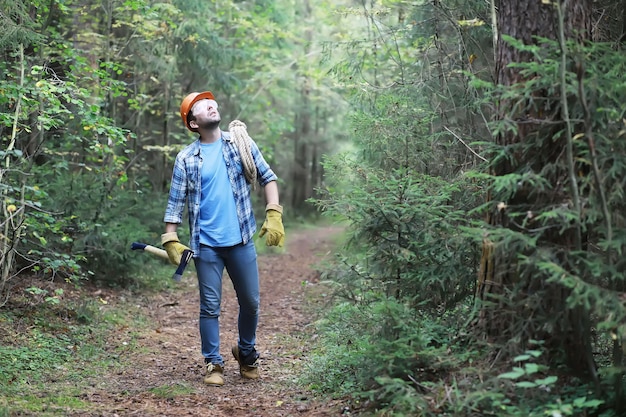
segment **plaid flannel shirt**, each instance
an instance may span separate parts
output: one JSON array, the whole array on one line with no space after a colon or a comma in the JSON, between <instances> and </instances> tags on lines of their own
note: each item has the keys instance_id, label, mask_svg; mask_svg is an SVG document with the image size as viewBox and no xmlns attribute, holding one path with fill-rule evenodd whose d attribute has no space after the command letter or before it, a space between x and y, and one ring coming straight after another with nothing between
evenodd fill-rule
<instances>
[{"instance_id":1,"label":"plaid flannel shirt","mask_svg":"<svg viewBox=\"0 0 626 417\"><path fill-rule=\"evenodd\" d=\"M196 257L199 253L200 243L199 216L201 191L201 167L202 163L200 141L196 140L177 154L173 170L169 196L164 218L164 222L178 224L182 223L184 206L186 200L189 217L190 237L190 247ZM231 140L229 132L222 132L223 146L223 156L226 163L228 175L235 200L240 227L244 245L250 240L256 231L256 225L250 195L250 186L247 182L243 171L242 162L235 144ZM252 139L251 144L252 155L257 168L257 181L263 187L270 182L277 180L277 177L263 157L256 143Z\"/></svg>"}]
</instances>

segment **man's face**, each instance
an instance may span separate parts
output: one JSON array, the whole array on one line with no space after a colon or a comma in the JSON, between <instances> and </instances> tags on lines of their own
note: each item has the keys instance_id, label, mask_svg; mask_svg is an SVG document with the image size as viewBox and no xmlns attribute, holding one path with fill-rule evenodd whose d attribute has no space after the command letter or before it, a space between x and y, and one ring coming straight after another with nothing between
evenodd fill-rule
<instances>
[{"instance_id":1,"label":"man's face","mask_svg":"<svg viewBox=\"0 0 626 417\"><path fill-rule=\"evenodd\" d=\"M221 121L221 117L218 110L218 105L215 100L207 99L202 99L192 105L191 111L194 119L190 123L191 127L195 123L198 128L211 129L217 127Z\"/></svg>"}]
</instances>

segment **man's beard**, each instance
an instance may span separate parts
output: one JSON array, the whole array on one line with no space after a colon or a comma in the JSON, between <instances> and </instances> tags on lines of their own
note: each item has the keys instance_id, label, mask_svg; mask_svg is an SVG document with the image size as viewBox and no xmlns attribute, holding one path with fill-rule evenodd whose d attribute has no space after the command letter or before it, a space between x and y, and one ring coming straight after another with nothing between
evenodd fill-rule
<instances>
[{"instance_id":1,"label":"man's beard","mask_svg":"<svg viewBox=\"0 0 626 417\"><path fill-rule=\"evenodd\" d=\"M217 119L209 121L205 121L201 123L198 123L199 128L206 130L212 130L216 129L219 125L221 121L221 118L217 118Z\"/></svg>"}]
</instances>

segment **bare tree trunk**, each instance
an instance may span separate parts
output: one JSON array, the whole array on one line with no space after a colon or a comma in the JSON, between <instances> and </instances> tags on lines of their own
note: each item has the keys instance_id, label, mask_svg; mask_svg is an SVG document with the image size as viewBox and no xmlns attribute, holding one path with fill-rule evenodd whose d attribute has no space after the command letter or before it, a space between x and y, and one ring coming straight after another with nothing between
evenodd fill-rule
<instances>
[{"instance_id":1,"label":"bare tree trunk","mask_svg":"<svg viewBox=\"0 0 626 417\"><path fill-rule=\"evenodd\" d=\"M17 247L20 240L19 238L23 227L25 205L24 200L25 179L22 177L21 184L19 184L21 188L20 200L10 205L2 204L2 219L0 223L0 308L5 304L8 298L8 290L9 282L13 277ZM8 145L6 149L6 155L0 167L0 184L4 185L7 182L5 176L11 168L11 152L15 149L18 133L18 122L22 104L21 96L19 96L15 106L13 126ZM20 88L24 85L26 66L25 68L24 46L19 43L19 49L20 71L19 78ZM7 186L0 188L0 201L7 202ZM18 184L13 185L16 189Z\"/></svg>"},{"instance_id":2,"label":"bare tree trunk","mask_svg":"<svg viewBox=\"0 0 626 417\"><path fill-rule=\"evenodd\" d=\"M294 154L292 182L292 190L293 188L291 203L293 209L298 210L302 209L308 196L310 196L311 182L308 166L309 162L309 143L311 139L311 102L310 98L311 88L311 82L308 76L300 74L298 75L303 78L301 90L301 104L299 109L296 126L297 132L297 136L294 142ZM309 55L313 37L313 32L311 28L305 29L305 44L304 48L305 55ZM308 0L306 0L302 6L305 19L309 17L312 12L310 4Z\"/></svg>"},{"instance_id":3,"label":"bare tree trunk","mask_svg":"<svg viewBox=\"0 0 626 417\"><path fill-rule=\"evenodd\" d=\"M171 170L165 169L167 166L167 158L165 154L163 154L158 162L160 166L157 169L161 176L159 183L159 188L157 191L167 190L171 173ZM163 117L162 138L164 148L170 145L170 131L167 117ZM170 84L165 82L163 105L163 114L165 115L169 114L169 107L171 98L170 95Z\"/></svg>"},{"instance_id":4,"label":"bare tree trunk","mask_svg":"<svg viewBox=\"0 0 626 417\"><path fill-rule=\"evenodd\" d=\"M294 158L293 165L292 188L293 190L291 204L292 208L298 210L302 208L306 198L307 189L309 185L307 165L308 157L308 147L307 143L310 132L310 119L308 101L308 92L305 88L301 96L303 102L298 120L297 129L297 137L294 143Z\"/></svg>"}]
</instances>

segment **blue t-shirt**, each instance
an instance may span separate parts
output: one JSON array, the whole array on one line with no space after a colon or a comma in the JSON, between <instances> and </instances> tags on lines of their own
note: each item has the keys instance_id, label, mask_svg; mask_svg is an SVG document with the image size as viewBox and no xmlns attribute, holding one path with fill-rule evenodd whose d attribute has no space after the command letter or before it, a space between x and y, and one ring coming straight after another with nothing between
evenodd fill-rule
<instances>
[{"instance_id":1,"label":"blue t-shirt","mask_svg":"<svg viewBox=\"0 0 626 417\"><path fill-rule=\"evenodd\" d=\"M223 155L223 142L221 138L217 141L209 144L201 144L201 189L199 222L200 230L200 243L206 245L214 247L225 247L237 245L243 241L239 225L234 195L230 184L225 161Z\"/></svg>"}]
</instances>

